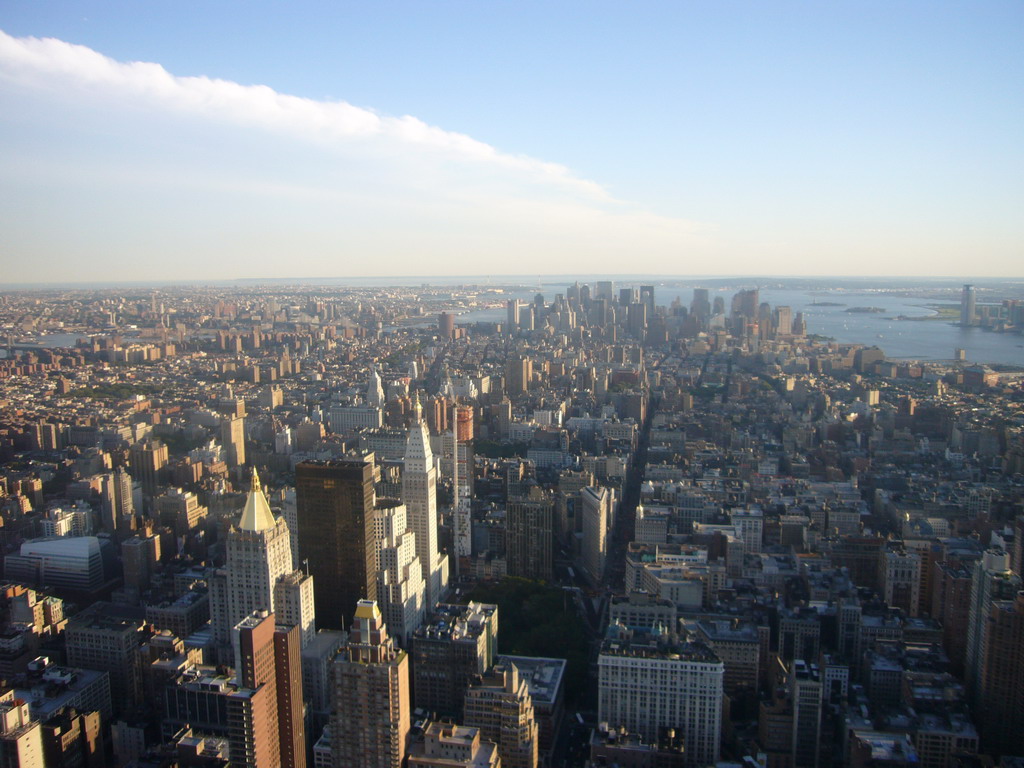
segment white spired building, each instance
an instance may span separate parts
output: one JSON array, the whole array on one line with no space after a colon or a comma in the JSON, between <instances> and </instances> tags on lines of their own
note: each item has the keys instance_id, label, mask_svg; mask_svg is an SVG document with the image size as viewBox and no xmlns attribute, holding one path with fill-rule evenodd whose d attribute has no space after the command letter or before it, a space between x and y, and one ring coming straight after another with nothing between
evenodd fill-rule
<instances>
[{"instance_id":1,"label":"white spired building","mask_svg":"<svg viewBox=\"0 0 1024 768\"><path fill-rule=\"evenodd\" d=\"M648 631L632 631L616 623L610 625L599 656L599 722L606 722L612 728L623 726L630 732L641 734L648 743L657 741L659 728L671 727L684 736L687 764L691 766L712 765L718 761L723 693L724 664L706 644L671 633L659 625Z\"/></svg>"},{"instance_id":2,"label":"white spired building","mask_svg":"<svg viewBox=\"0 0 1024 768\"><path fill-rule=\"evenodd\" d=\"M315 632L312 577L300 571L294 571L288 525L283 517L275 518L263 493L257 473L253 470L251 488L238 525L230 528L227 537L226 566L216 572L210 582L211 613L214 642L218 648L229 649L231 645L231 629L254 611L263 610L275 613L277 624L300 626L303 647Z\"/></svg>"},{"instance_id":3,"label":"white spired building","mask_svg":"<svg viewBox=\"0 0 1024 768\"><path fill-rule=\"evenodd\" d=\"M420 420L411 427L407 438L405 460L402 481L402 497L407 509L409 527L415 534L416 553L422 566L426 590L426 607L429 614L435 604L443 599L448 587L449 573L448 556L438 553L438 520L436 496L437 475L426 424Z\"/></svg>"}]
</instances>

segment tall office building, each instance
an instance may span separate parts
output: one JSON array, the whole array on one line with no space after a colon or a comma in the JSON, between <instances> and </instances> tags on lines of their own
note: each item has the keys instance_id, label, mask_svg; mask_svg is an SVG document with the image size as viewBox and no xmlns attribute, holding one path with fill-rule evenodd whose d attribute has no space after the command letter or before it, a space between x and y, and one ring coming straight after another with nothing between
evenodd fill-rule
<instances>
[{"instance_id":1,"label":"tall office building","mask_svg":"<svg viewBox=\"0 0 1024 768\"><path fill-rule=\"evenodd\" d=\"M438 332L442 339L447 341L454 337L455 325L455 316L449 312L442 311L438 316Z\"/></svg>"},{"instance_id":2,"label":"tall office building","mask_svg":"<svg viewBox=\"0 0 1024 768\"><path fill-rule=\"evenodd\" d=\"M482 737L497 744L503 768L537 768L539 755L539 733L532 700L527 683L513 663L495 666L489 674L470 686L465 695L463 722L467 726L479 728Z\"/></svg>"},{"instance_id":3,"label":"tall office building","mask_svg":"<svg viewBox=\"0 0 1024 768\"><path fill-rule=\"evenodd\" d=\"M425 616L425 583L422 569L416 550L416 535L408 526L406 506L396 500L379 499L375 511L375 521L378 559L377 588L378 603L391 635L404 648L408 648L412 634L422 623Z\"/></svg>"},{"instance_id":4,"label":"tall office building","mask_svg":"<svg viewBox=\"0 0 1024 768\"><path fill-rule=\"evenodd\" d=\"M436 713L440 716L459 719L462 715L465 692L473 676L483 675L493 664L497 651L498 605L470 602L468 606L444 604L437 605L425 624L414 633L411 647L414 700L415 708Z\"/></svg>"},{"instance_id":5,"label":"tall office building","mask_svg":"<svg viewBox=\"0 0 1024 768\"><path fill-rule=\"evenodd\" d=\"M150 528L127 540L122 545L122 560L125 589L137 596L150 588L150 581L161 558L160 537L152 533Z\"/></svg>"},{"instance_id":6,"label":"tall office building","mask_svg":"<svg viewBox=\"0 0 1024 768\"><path fill-rule=\"evenodd\" d=\"M450 448L452 460L452 472L454 495L455 551L456 558L469 558L472 554L472 517L473 477L472 422L466 429L465 409L456 409L455 427L446 446ZM463 417L460 422L459 416Z\"/></svg>"},{"instance_id":7,"label":"tall office building","mask_svg":"<svg viewBox=\"0 0 1024 768\"><path fill-rule=\"evenodd\" d=\"M228 531L226 545L226 567L210 581L211 614L214 643L223 648L230 644L232 628L255 611L275 612L275 592L278 581L292 572L290 538L286 522L283 517L275 519L261 487L257 473L254 469L246 503L237 527L233 526Z\"/></svg>"},{"instance_id":8,"label":"tall office building","mask_svg":"<svg viewBox=\"0 0 1024 768\"><path fill-rule=\"evenodd\" d=\"M687 766L706 766L718 761L722 708L724 665L717 655L704 643L683 638L665 630L641 631L630 630L618 625L611 625L598 657L599 679L598 721L639 734L649 742L657 741L661 728L674 728L685 740Z\"/></svg>"},{"instance_id":9,"label":"tall office building","mask_svg":"<svg viewBox=\"0 0 1024 768\"><path fill-rule=\"evenodd\" d=\"M969 695L976 701L980 692L982 671L986 668L987 635L992 603L997 600L1012 600L1021 586L1021 578L1009 569L1009 555L1001 549L989 549L984 552L981 560L974 566L967 631L967 647L965 652L966 682Z\"/></svg>"},{"instance_id":10,"label":"tall office building","mask_svg":"<svg viewBox=\"0 0 1024 768\"><path fill-rule=\"evenodd\" d=\"M472 455L471 443L462 442L453 408L453 429L442 436L442 445L441 468L450 477L453 490L453 505L451 511L454 524L454 550L455 558L451 565L458 572L460 560L470 557L472 553Z\"/></svg>"},{"instance_id":11,"label":"tall office building","mask_svg":"<svg viewBox=\"0 0 1024 768\"><path fill-rule=\"evenodd\" d=\"M733 296L731 308L733 316L739 316L751 320L756 319L759 305L759 289L742 289Z\"/></svg>"},{"instance_id":12,"label":"tall office building","mask_svg":"<svg viewBox=\"0 0 1024 768\"><path fill-rule=\"evenodd\" d=\"M428 611L442 598L448 587L448 557L438 552L438 524L436 492L437 480L435 467L426 424L421 421L410 427L406 443L405 464L402 476L402 495L407 511L410 529L415 533L416 553L423 571L423 579L426 585L426 605Z\"/></svg>"},{"instance_id":13,"label":"tall office building","mask_svg":"<svg viewBox=\"0 0 1024 768\"><path fill-rule=\"evenodd\" d=\"M226 462L229 467L238 467L246 464L245 441L245 421L243 416L230 416L221 421L221 441L226 453Z\"/></svg>"},{"instance_id":14,"label":"tall office building","mask_svg":"<svg viewBox=\"0 0 1024 768\"><path fill-rule=\"evenodd\" d=\"M102 528L113 535L118 529L118 524L122 519L131 517L134 513L132 478L124 467L118 467L114 472L104 476L101 487L101 512Z\"/></svg>"},{"instance_id":15,"label":"tall office building","mask_svg":"<svg viewBox=\"0 0 1024 768\"><path fill-rule=\"evenodd\" d=\"M302 637L298 626L285 626L278 623L273 634L277 696L278 726L282 768L304 768L306 763L305 709L304 680L302 662Z\"/></svg>"},{"instance_id":16,"label":"tall office building","mask_svg":"<svg viewBox=\"0 0 1024 768\"><path fill-rule=\"evenodd\" d=\"M232 630L238 690L226 697L231 763L250 768L279 765L283 768L304 768L306 761L304 725L302 714L302 677L299 662L299 633L297 627L276 628L274 614L263 611L257 611L241 620Z\"/></svg>"},{"instance_id":17,"label":"tall office building","mask_svg":"<svg viewBox=\"0 0 1024 768\"><path fill-rule=\"evenodd\" d=\"M314 578L300 569L296 569L279 578L274 586L274 609L278 624L289 627L294 626L299 629L301 647L306 648L315 637L316 633L315 617Z\"/></svg>"},{"instance_id":18,"label":"tall office building","mask_svg":"<svg viewBox=\"0 0 1024 768\"><path fill-rule=\"evenodd\" d=\"M792 697L793 715L793 765L799 768L818 768L820 757L822 702L822 683L817 665L807 663L801 659L796 659L792 664L790 671L790 689Z\"/></svg>"},{"instance_id":19,"label":"tall office building","mask_svg":"<svg viewBox=\"0 0 1024 768\"><path fill-rule=\"evenodd\" d=\"M232 628L235 662L239 695L228 697L227 707L235 726L230 733L230 751L232 761L253 768L265 765L277 765L280 761L280 741L275 724L277 713L276 677L274 673L273 618L265 611L244 618Z\"/></svg>"},{"instance_id":20,"label":"tall office building","mask_svg":"<svg viewBox=\"0 0 1024 768\"><path fill-rule=\"evenodd\" d=\"M982 745L986 752L1018 755L1024 753L1024 593L1018 592L1014 600L994 600L989 608L984 667L979 676L977 719L981 731Z\"/></svg>"},{"instance_id":21,"label":"tall office building","mask_svg":"<svg viewBox=\"0 0 1024 768\"><path fill-rule=\"evenodd\" d=\"M646 330L648 318L646 304L635 302L627 305L627 328L630 334L637 340L643 340Z\"/></svg>"},{"instance_id":22,"label":"tall office building","mask_svg":"<svg viewBox=\"0 0 1024 768\"><path fill-rule=\"evenodd\" d=\"M604 576L605 562L607 552L607 539L611 516L612 495L609 489L600 487L584 487L580 492L582 533L581 554L583 569L592 584L599 585Z\"/></svg>"},{"instance_id":23,"label":"tall office building","mask_svg":"<svg viewBox=\"0 0 1024 768\"><path fill-rule=\"evenodd\" d=\"M296 466L296 494L299 552L314 579L315 610L319 626L336 630L350 624L358 600L376 599L376 543L374 523L373 463L358 460L303 461Z\"/></svg>"},{"instance_id":24,"label":"tall office building","mask_svg":"<svg viewBox=\"0 0 1024 768\"><path fill-rule=\"evenodd\" d=\"M966 327L976 325L976 294L974 286L969 284L965 284L962 289L961 304L961 318L960 325Z\"/></svg>"},{"instance_id":25,"label":"tall office building","mask_svg":"<svg viewBox=\"0 0 1024 768\"><path fill-rule=\"evenodd\" d=\"M334 691L334 713L331 723L331 747L334 768L400 768L403 761L410 724L409 663L407 653L395 647L375 602L371 600L360 600L356 609L348 644L335 661L333 669Z\"/></svg>"},{"instance_id":26,"label":"tall office building","mask_svg":"<svg viewBox=\"0 0 1024 768\"><path fill-rule=\"evenodd\" d=\"M158 488L163 479L164 469L167 464L169 455L167 446L158 440L147 438L132 446L129 450L129 471L133 479L141 483L143 493L148 505L156 494Z\"/></svg>"},{"instance_id":27,"label":"tall office building","mask_svg":"<svg viewBox=\"0 0 1024 768\"><path fill-rule=\"evenodd\" d=\"M883 584L883 598L889 606L903 610L908 616L918 617L922 576L922 569L926 568L919 553L905 550L886 551L880 567Z\"/></svg>"},{"instance_id":28,"label":"tall office building","mask_svg":"<svg viewBox=\"0 0 1024 768\"><path fill-rule=\"evenodd\" d=\"M709 295L709 290L704 288L695 288L693 292L693 298L690 307L690 313L700 322L706 321L711 315L712 308Z\"/></svg>"},{"instance_id":29,"label":"tall office building","mask_svg":"<svg viewBox=\"0 0 1024 768\"><path fill-rule=\"evenodd\" d=\"M525 394L529 388L533 373L531 360L519 354L510 356L506 366L506 372L505 391L510 397Z\"/></svg>"},{"instance_id":30,"label":"tall office building","mask_svg":"<svg viewBox=\"0 0 1024 768\"><path fill-rule=\"evenodd\" d=\"M552 580L553 571L553 547L554 501L535 486L530 489L529 497L510 500L506 510L506 543L508 575L534 579Z\"/></svg>"},{"instance_id":31,"label":"tall office building","mask_svg":"<svg viewBox=\"0 0 1024 768\"><path fill-rule=\"evenodd\" d=\"M775 336L788 336L792 334L793 317L791 308L788 306L777 306L774 311Z\"/></svg>"},{"instance_id":32,"label":"tall office building","mask_svg":"<svg viewBox=\"0 0 1024 768\"><path fill-rule=\"evenodd\" d=\"M520 317L520 307L518 299L509 299L506 304L507 315L505 333L508 335L514 335L519 331Z\"/></svg>"},{"instance_id":33,"label":"tall office building","mask_svg":"<svg viewBox=\"0 0 1024 768\"><path fill-rule=\"evenodd\" d=\"M639 299L646 307L646 313L648 320L652 319L655 315L656 308L654 290L654 285L640 285Z\"/></svg>"},{"instance_id":34,"label":"tall office building","mask_svg":"<svg viewBox=\"0 0 1024 768\"><path fill-rule=\"evenodd\" d=\"M65 632L67 662L69 666L108 672L110 680L110 692L115 714L127 712L141 704L143 697L143 681L141 657L139 647L144 638L145 623L141 620L130 620L111 617L103 612L109 604L95 603L69 620Z\"/></svg>"},{"instance_id":35,"label":"tall office building","mask_svg":"<svg viewBox=\"0 0 1024 768\"><path fill-rule=\"evenodd\" d=\"M368 406L378 408L383 408L386 403L381 377L375 367L371 372L367 387L366 402Z\"/></svg>"}]
</instances>

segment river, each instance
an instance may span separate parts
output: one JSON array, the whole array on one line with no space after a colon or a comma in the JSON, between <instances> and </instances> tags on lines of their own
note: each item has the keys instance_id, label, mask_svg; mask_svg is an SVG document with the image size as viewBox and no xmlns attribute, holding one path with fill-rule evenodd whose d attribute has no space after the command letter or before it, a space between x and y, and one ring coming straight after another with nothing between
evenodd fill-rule
<instances>
[{"instance_id":1,"label":"river","mask_svg":"<svg viewBox=\"0 0 1024 768\"><path fill-rule=\"evenodd\" d=\"M775 306L790 306L794 315L803 311L807 325L807 332L833 338L839 342L878 345L889 358L905 358L921 360L949 360L954 358L956 349L963 348L969 362L992 364L1024 365L1024 335L1009 333L996 333L977 328L966 328L945 320L897 320L897 316L916 317L937 316L937 311L925 305L936 303L954 303L948 299L941 300L909 297L874 291L841 290L831 291L771 288L760 290L759 300ZM471 311L457 316L457 323L486 322L504 322L507 315L504 307ZM687 308L692 300L692 289L655 285L655 300L660 305L669 305L677 296ZM569 284L543 284L541 292L548 303L557 294L565 294ZM722 296L728 313L734 290L709 289L710 301ZM855 307L875 307L885 311L879 313L858 313L845 311ZM531 302L535 292L508 293L508 297ZM819 302L833 302L842 306L826 306Z\"/></svg>"}]
</instances>

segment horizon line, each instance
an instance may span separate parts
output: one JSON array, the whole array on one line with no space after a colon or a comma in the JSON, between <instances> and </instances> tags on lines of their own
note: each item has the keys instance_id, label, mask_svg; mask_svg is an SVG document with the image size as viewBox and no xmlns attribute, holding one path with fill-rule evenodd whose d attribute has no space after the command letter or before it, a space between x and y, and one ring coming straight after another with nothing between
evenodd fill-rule
<instances>
[{"instance_id":1,"label":"horizon line","mask_svg":"<svg viewBox=\"0 0 1024 768\"><path fill-rule=\"evenodd\" d=\"M722 282L753 280L834 280L865 281L882 280L895 281L983 283L987 282L1018 281L1024 282L1024 275L975 276L965 275L928 276L910 275L851 275L745 274L729 275L711 274L631 273L607 273L493 274L424 275L315 276L171 279L63 281L26 281L0 286L0 293L46 289L93 289L125 287L189 287L204 286L215 287L276 285L306 285L320 281L327 283L338 283L344 281L356 281L363 283L362 287L389 287L389 281L421 281L425 285L439 285L452 284L458 280L473 280L475 285L486 285L488 281L510 281L546 284L564 277L582 282L586 280L702 280Z\"/></svg>"}]
</instances>

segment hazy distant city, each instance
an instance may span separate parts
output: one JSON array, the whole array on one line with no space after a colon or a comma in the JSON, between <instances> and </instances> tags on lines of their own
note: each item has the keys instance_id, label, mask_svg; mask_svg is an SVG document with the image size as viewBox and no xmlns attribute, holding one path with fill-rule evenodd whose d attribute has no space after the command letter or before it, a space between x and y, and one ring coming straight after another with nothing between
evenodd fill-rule
<instances>
[{"instance_id":1,"label":"hazy distant city","mask_svg":"<svg viewBox=\"0 0 1024 768\"><path fill-rule=\"evenodd\" d=\"M40 759L18 765L491 766L691 766L962 765L1023 751L1024 603L1018 594L1024 532L1024 306L1020 284L788 279L565 279L540 277L343 285L326 281L31 289L0 293L0 443L5 595L0 659L9 687L2 742Z\"/></svg>"}]
</instances>

